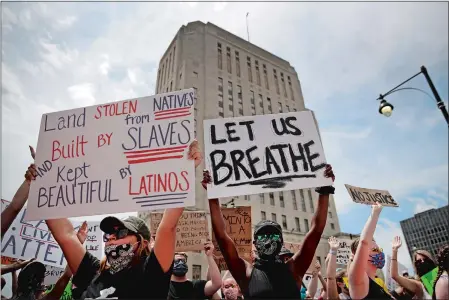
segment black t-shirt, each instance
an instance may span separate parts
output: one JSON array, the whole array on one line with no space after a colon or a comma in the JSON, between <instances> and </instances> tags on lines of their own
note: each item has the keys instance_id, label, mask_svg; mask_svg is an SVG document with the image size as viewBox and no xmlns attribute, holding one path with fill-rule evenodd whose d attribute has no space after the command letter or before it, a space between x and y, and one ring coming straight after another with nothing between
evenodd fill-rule
<instances>
[{"instance_id":1,"label":"black t-shirt","mask_svg":"<svg viewBox=\"0 0 449 300\"><path fill-rule=\"evenodd\" d=\"M363 299L393 299L382 287L373 280L370 277L369 279L369 290L367 296Z\"/></svg>"},{"instance_id":2,"label":"black t-shirt","mask_svg":"<svg viewBox=\"0 0 449 300\"><path fill-rule=\"evenodd\" d=\"M140 263L128 269L121 271L117 274L111 275L107 269L99 274L100 261L87 251L80 265L76 274L73 278L73 283L80 289L84 291L80 299L91 298L97 298L101 296L101 291L109 290L109 295L105 296L109 298L115 297L129 299L166 299L169 287L172 270L172 266L168 272L164 273L153 250L150 255L146 257L142 257Z\"/></svg>"},{"instance_id":3,"label":"black t-shirt","mask_svg":"<svg viewBox=\"0 0 449 300\"><path fill-rule=\"evenodd\" d=\"M171 281L170 284L168 296L168 299L205 299L207 298L204 293L204 289L207 281L203 280L196 280L190 281L188 280L184 282L179 282Z\"/></svg>"}]
</instances>

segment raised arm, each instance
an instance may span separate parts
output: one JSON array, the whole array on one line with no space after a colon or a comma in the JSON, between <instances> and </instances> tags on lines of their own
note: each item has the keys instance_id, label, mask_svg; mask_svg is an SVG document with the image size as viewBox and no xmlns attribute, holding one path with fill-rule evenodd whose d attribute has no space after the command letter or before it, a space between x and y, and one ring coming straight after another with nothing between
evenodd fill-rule
<instances>
[{"instance_id":1,"label":"raised arm","mask_svg":"<svg viewBox=\"0 0 449 300\"><path fill-rule=\"evenodd\" d=\"M17 294L18 284L18 280L17 273L18 272L14 271L11 273L12 281L12 295L13 297Z\"/></svg>"},{"instance_id":2,"label":"raised arm","mask_svg":"<svg viewBox=\"0 0 449 300\"><path fill-rule=\"evenodd\" d=\"M243 291L247 286L248 280L246 273L246 265L244 260L239 255L235 244L226 231L226 227L218 199L209 199L209 205L211 216L212 227L215 237L231 274L237 282ZM212 181L208 171L204 171L202 184L205 189L207 189L207 185Z\"/></svg>"},{"instance_id":3,"label":"raised arm","mask_svg":"<svg viewBox=\"0 0 449 300\"><path fill-rule=\"evenodd\" d=\"M163 216L160 224L157 230L153 250L162 269L165 272L169 271L172 264L175 251L176 235L176 230L177 224L184 210L183 206L182 208L172 208L166 209ZM195 168L202 162L202 156L197 141L195 140L189 145L188 159L194 160Z\"/></svg>"},{"instance_id":4,"label":"raised arm","mask_svg":"<svg viewBox=\"0 0 449 300\"><path fill-rule=\"evenodd\" d=\"M304 239L300 249L289 262L291 268L294 274L295 278L302 278L312 262L316 249L319 243L326 224L328 212L329 196L330 193L334 194L334 188L330 186L317 188L316 191L320 194L318 200L318 207L312 219L311 229L309 230ZM331 165L327 165L325 171L325 176L330 177L335 180Z\"/></svg>"},{"instance_id":5,"label":"raised arm","mask_svg":"<svg viewBox=\"0 0 449 300\"><path fill-rule=\"evenodd\" d=\"M350 293L352 298L357 299L364 298L367 294L369 290L369 280L366 269L369 260L369 256L372 246L372 242L374 233L382 207L378 202L374 205L372 205L372 211L364 228L361 234L359 243L352 262L350 266L348 276Z\"/></svg>"},{"instance_id":6,"label":"raised arm","mask_svg":"<svg viewBox=\"0 0 449 300\"><path fill-rule=\"evenodd\" d=\"M397 257L398 251L402 244L400 237L396 236L392 243L392 255L390 268L391 276L399 285L408 290L414 294L419 298L423 297L422 296L423 286L418 281L406 278L406 277L399 275Z\"/></svg>"},{"instance_id":7,"label":"raised arm","mask_svg":"<svg viewBox=\"0 0 449 300\"><path fill-rule=\"evenodd\" d=\"M328 242L330 246L330 251L328 255L329 259L326 272L327 282L326 281L328 299L337 299L339 298L336 280L336 258L337 252L340 246L339 240L334 237L330 237L328 241Z\"/></svg>"},{"instance_id":8,"label":"raised arm","mask_svg":"<svg viewBox=\"0 0 449 300\"><path fill-rule=\"evenodd\" d=\"M2 265L1 268L1 275L4 275L8 273L14 272L18 270L23 268L36 259L34 258L32 258L32 259L24 261L15 261L15 262L8 265Z\"/></svg>"},{"instance_id":9,"label":"raised arm","mask_svg":"<svg viewBox=\"0 0 449 300\"><path fill-rule=\"evenodd\" d=\"M318 287L318 274L320 270L320 266L318 262L315 262L314 270L312 272L312 278L309 282L307 289L307 294L313 299L316 294Z\"/></svg>"},{"instance_id":10,"label":"raised arm","mask_svg":"<svg viewBox=\"0 0 449 300\"><path fill-rule=\"evenodd\" d=\"M220 271L214 259L213 254L214 248L213 244L209 239L205 244L205 253L207 258L208 264L208 274L210 278L207 282L204 288L204 293L206 297L209 297L213 295L221 288L222 282Z\"/></svg>"}]
</instances>

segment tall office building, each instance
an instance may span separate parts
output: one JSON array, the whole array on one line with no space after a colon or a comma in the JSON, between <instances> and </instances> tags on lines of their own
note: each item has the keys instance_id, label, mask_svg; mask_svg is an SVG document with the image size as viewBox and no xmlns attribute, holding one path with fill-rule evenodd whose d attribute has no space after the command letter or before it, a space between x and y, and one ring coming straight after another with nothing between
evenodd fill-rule
<instances>
[{"instance_id":1,"label":"tall office building","mask_svg":"<svg viewBox=\"0 0 449 300\"><path fill-rule=\"evenodd\" d=\"M192 87L196 90L195 117L196 136L204 150L202 122L207 119L225 118L249 115L257 115L306 110L298 76L294 68L286 61L249 42L210 23L205 24L197 21L181 27L160 60L157 81L157 94ZM284 229L284 241L301 242L311 226L312 218L317 206L318 194L312 189L298 190L237 197L230 199L220 199L222 203L238 206L252 206L252 226L264 219L276 220ZM329 206L328 221L316 255L321 260L322 266L329 249L327 237L340 233L340 226L332 196ZM193 253L189 258L189 278L205 277L207 266L204 256ZM196 209L208 211L206 195L198 179L196 185ZM204 165L197 168L196 178L201 178ZM140 213L141 218L147 218L149 213Z\"/></svg>"},{"instance_id":2,"label":"tall office building","mask_svg":"<svg viewBox=\"0 0 449 300\"><path fill-rule=\"evenodd\" d=\"M414 215L414 217L400 221L402 230L408 249L411 258L413 258L413 254L414 250L426 250L435 256L441 246L448 244L449 237L448 218L448 205L437 209L431 209Z\"/></svg>"}]
</instances>

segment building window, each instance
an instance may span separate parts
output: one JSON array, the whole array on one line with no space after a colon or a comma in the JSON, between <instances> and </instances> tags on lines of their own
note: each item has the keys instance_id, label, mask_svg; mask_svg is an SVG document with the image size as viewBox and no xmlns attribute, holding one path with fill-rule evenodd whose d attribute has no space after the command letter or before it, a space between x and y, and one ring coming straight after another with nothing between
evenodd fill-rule
<instances>
[{"instance_id":1,"label":"building window","mask_svg":"<svg viewBox=\"0 0 449 300\"><path fill-rule=\"evenodd\" d=\"M251 82L253 82L252 73L251 58L249 57L247 57L247 62L248 76L248 80Z\"/></svg>"},{"instance_id":2,"label":"building window","mask_svg":"<svg viewBox=\"0 0 449 300\"><path fill-rule=\"evenodd\" d=\"M261 220L266 220L266 212L265 211L261 211Z\"/></svg>"},{"instance_id":3,"label":"building window","mask_svg":"<svg viewBox=\"0 0 449 300\"><path fill-rule=\"evenodd\" d=\"M174 46L173 51L173 59L172 64L171 68L172 67L171 71L173 74L175 61L176 53L176 46Z\"/></svg>"},{"instance_id":4,"label":"building window","mask_svg":"<svg viewBox=\"0 0 449 300\"><path fill-rule=\"evenodd\" d=\"M287 97L286 87L284 78L284 74L282 72L280 73L281 77L281 81L283 89L284 97Z\"/></svg>"},{"instance_id":5,"label":"building window","mask_svg":"<svg viewBox=\"0 0 449 300\"><path fill-rule=\"evenodd\" d=\"M293 100L295 99L294 96L292 85L291 81L290 76L286 77L288 78L288 82L289 88L291 95L291 99Z\"/></svg>"},{"instance_id":6,"label":"building window","mask_svg":"<svg viewBox=\"0 0 449 300\"><path fill-rule=\"evenodd\" d=\"M279 88L279 84L277 74L277 72L274 68L273 71L275 84L276 90L277 95L278 94L280 94Z\"/></svg>"},{"instance_id":7,"label":"building window","mask_svg":"<svg viewBox=\"0 0 449 300\"><path fill-rule=\"evenodd\" d=\"M227 47L226 49L227 65L227 71L228 73L232 73L231 55L231 52L230 47Z\"/></svg>"},{"instance_id":8,"label":"building window","mask_svg":"<svg viewBox=\"0 0 449 300\"><path fill-rule=\"evenodd\" d=\"M291 193L292 197L293 209L296 210L298 209L297 204L296 195L294 190L292 190Z\"/></svg>"},{"instance_id":9,"label":"building window","mask_svg":"<svg viewBox=\"0 0 449 300\"><path fill-rule=\"evenodd\" d=\"M268 77L267 73L267 69L265 64L263 64L263 66L264 80L266 89L269 89Z\"/></svg>"},{"instance_id":10,"label":"building window","mask_svg":"<svg viewBox=\"0 0 449 300\"><path fill-rule=\"evenodd\" d=\"M261 85L261 81L260 74L259 65L257 60L255 60L256 77L256 81L257 85L261 86L259 85Z\"/></svg>"},{"instance_id":11,"label":"building window","mask_svg":"<svg viewBox=\"0 0 449 300\"><path fill-rule=\"evenodd\" d=\"M155 92L159 92L159 87L161 83L161 79L160 77L161 73L161 69L158 70L157 82L156 89L157 91Z\"/></svg>"},{"instance_id":12,"label":"building window","mask_svg":"<svg viewBox=\"0 0 449 300\"><path fill-rule=\"evenodd\" d=\"M173 91L173 81L171 81L170 84L170 91Z\"/></svg>"},{"instance_id":13,"label":"building window","mask_svg":"<svg viewBox=\"0 0 449 300\"><path fill-rule=\"evenodd\" d=\"M259 105L261 109L263 115L264 114L265 114L263 101L263 97L262 94L257 95L259 96Z\"/></svg>"},{"instance_id":14,"label":"building window","mask_svg":"<svg viewBox=\"0 0 449 300\"><path fill-rule=\"evenodd\" d=\"M282 215L282 225L283 229L287 229L286 230L288 229L286 216L284 215Z\"/></svg>"},{"instance_id":15,"label":"building window","mask_svg":"<svg viewBox=\"0 0 449 300\"><path fill-rule=\"evenodd\" d=\"M308 193L310 206L312 214L314 211L314 206L312 194L310 189L308 189Z\"/></svg>"},{"instance_id":16,"label":"building window","mask_svg":"<svg viewBox=\"0 0 449 300\"><path fill-rule=\"evenodd\" d=\"M309 226L308 219L304 219L305 231L308 232L309 230Z\"/></svg>"},{"instance_id":17,"label":"building window","mask_svg":"<svg viewBox=\"0 0 449 300\"><path fill-rule=\"evenodd\" d=\"M300 228L300 221L298 217L295 217L295 221L296 231L300 232L301 231Z\"/></svg>"},{"instance_id":18,"label":"building window","mask_svg":"<svg viewBox=\"0 0 449 300\"><path fill-rule=\"evenodd\" d=\"M169 76L170 72L168 65L168 59L167 57L166 62L165 64L167 68L166 71L166 82L168 83Z\"/></svg>"},{"instance_id":19,"label":"building window","mask_svg":"<svg viewBox=\"0 0 449 300\"><path fill-rule=\"evenodd\" d=\"M163 64L162 67L162 87L165 83L165 64Z\"/></svg>"},{"instance_id":20,"label":"building window","mask_svg":"<svg viewBox=\"0 0 449 300\"><path fill-rule=\"evenodd\" d=\"M218 97L219 115L220 117L224 117L224 113L223 98L223 79L219 77L218 80Z\"/></svg>"},{"instance_id":21,"label":"building window","mask_svg":"<svg viewBox=\"0 0 449 300\"><path fill-rule=\"evenodd\" d=\"M276 214L274 213L271 214L272 218L272 221L277 222Z\"/></svg>"},{"instance_id":22,"label":"building window","mask_svg":"<svg viewBox=\"0 0 449 300\"><path fill-rule=\"evenodd\" d=\"M265 203L264 198L264 194L259 194L260 199L260 203L263 204Z\"/></svg>"},{"instance_id":23,"label":"building window","mask_svg":"<svg viewBox=\"0 0 449 300\"><path fill-rule=\"evenodd\" d=\"M254 91L250 91L250 97L251 105L251 109L252 115L256 115L255 102L254 95Z\"/></svg>"},{"instance_id":24,"label":"building window","mask_svg":"<svg viewBox=\"0 0 449 300\"><path fill-rule=\"evenodd\" d=\"M237 77L238 77L242 76L240 74L240 63L239 52L237 51L235 51L236 67L236 71Z\"/></svg>"},{"instance_id":25,"label":"building window","mask_svg":"<svg viewBox=\"0 0 449 300\"><path fill-rule=\"evenodd\" d=\"M272 109L271 98L269 97L267 97L268 111L270 113L272 113Z\"/></svg>"},{"instance_id":26,"label":"building window","mask_svg":"<svg viewBox=\"0 0 449 300\"><path fill-rule=\"evenodd\" d=\"M250 196L249 195L245 195L244 198L246 201L250 201Z\"/></svg>"},{"instance_id":27,"label":"building window","mask_svg":"<svg viewBox=\"0 0 449 300\"><path fill-rule=\"evenodd\" d=\"M228 97L229 111L231 112L231 116L234 116L234 111L233 94L233 89L232 82L228 81Z\"/></svg>"},{"instance_id":28,"label":"building window","mask_svg":"<svg viewBox=\"0 0 449 300\"><path fill-rule=\"evenodd\" d=\"M222 70L222 52L221 43L218 43L217 45L218 55L217 59L218 65L218 69Z\"/></svg>"},{"instance_id":29,"label":"building window","mask_svg":"<svg viewBox=\"0 0 449 300\"><path fill-rule=\"evenodd\" d=\"M171 69L171 65L172 57L172 53L169 54L168 66L168 70L172 70ZM169 71L170 73L169 74L171 75L171 72Z\"/></svg>"},{"instance_id":30,"label":"building window","mask_svg":"<svg viewBox=\"0 0 449 300\"><path fill-rule=\"evenodd\" d=\"M269 193L270 205L274 206L275 205L274 194L273 193Z\"/></svg>"},{"instance_id":31,"label":"building window","mask_svg":"<svg viewBox=\"0 0 449 300\"><path fill-rule=\"evenodd\" d=\"M304 212L306 212L306 206L304 197L304 193L302 189L300 191L300 199L303 213Z\"/></svg>"},{"instance_id":32,"label":"building window","mask_svg":"<svg viewBox=\"0 0 449 300\"><path fill-rule=\"evenodd\" d=\"M335 227L333 223L330 223L331 229L334 230L335 230Z\"/></svg>"},{"instance_id":33,"label":"building window","mask_svg":"<svg viewBox=\"0 0 449 300\"><path fill-rule=\"evenodd\" d=\"M280 205L281 207L285 207L284 198L283 192L281 192L279 193L280 201Z\"/></svg>"},{"instance_id":34,"label":"building window","mask_svg":"<svg viewBox=\"0 0 449 300\"><path fill-rule=\"evenodd\" d=\"M290 112L290 110L289 105L286 105L286 111L289 112Z\"/></svg>"},{"instance_id":35,"label":"building window","mask_svg":"<svg viewBox=\"0 0 449 300\"><path fill-rule=\"evenodd\" d=\"M333 216L331 211L329 211L328 214L331 219Z\"/></svg>"},{"instance_id":36,"label":"building window","mask_svg":"<svg viewBox=\"0 0 449 300\"><path fill-rule=\"evenodd\" d=\"M280 113L282 113L283 109L282 107L282 103L280 102L278 102L279 112Z\"/></svg>"},{"instance_id":37,"label":"building window","mask_svg":"<svg viewBox=\"0 0 449 300\"><path fill-rule=\"evenodd\" d=\"M201 265L192 265L192 279L195 280L200 280L201 278Z\"/></svg>"},{"instance_id":38,"label":"building window","mask_svg":"<svg viewBox=\"0 0 449 300\"><path fill-rule=\"evenodd\" d=\"M243 108L242 91L242 87L239 85L237 85L238 102L239 106L239 113L242 117L243 113Z\"/></svg>"},{"instance_id":39,"label":"building window","mask_svg":"<svg viewBox=\"0 0 449 300\"><path fill-rule=\"evenodd\" d=\"M193 72L193 76L194 78L198 78L198 73L197 72Z\"/></svg>"}]
</instances>

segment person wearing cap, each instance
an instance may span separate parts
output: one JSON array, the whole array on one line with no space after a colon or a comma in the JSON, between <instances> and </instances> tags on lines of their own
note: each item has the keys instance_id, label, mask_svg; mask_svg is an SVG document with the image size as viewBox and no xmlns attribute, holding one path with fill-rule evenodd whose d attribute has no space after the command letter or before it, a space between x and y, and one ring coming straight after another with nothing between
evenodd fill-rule
<instances>
[{"instance_id":1,"label":"person wearing cap","mask_svg":"<svg viewBox=\"0 0 449 300\"><path fill-rule=\"evenodd\" d=\"M288 260L294 256L294 253L293 253L283 245L280 252L279 253L279 258L285 263L287 263Z\"/></svg>"},{"instance_id":2,"label":"person wearing cap","mask_svg":"<svg viewBox=\"0 0 449 300\"><path fill-rule=\"evenodd\" d=\"M258 223L254 229L253 242L257 250L258 257L253 265L245 261L239 254L232 238L227 234L225 222L222 214L219 199L209 199L209 204L213 230L219 246L230 272L241 288L245 299L258 298L271 298L278 299L282 298L299 299L301 286L298 282L304 275L311 263L325 227L328 213L329 195L334 193L334 189L331 185L315 189L319 193L318 206L312 221L311 229L304 238L301 248L286 264L278 257L284 242L281 225L273 221L265 220ZM209 173L204 171L202 185L206 189L211 180ZM328 177L335 178L330 165L326 165L324 175Z\"/></svg>"},{"instance_id":3,"label":"person wearing cap","mask_svg":"<svg viewBox=\"0 0 449 300\"><path fill-rule=\"evenodd\" d=\"M176 229L178 221L185 208L170 208L165 211L157 231L154 247L150 249L150 242L151 238L149 229L142 219L135 217L129 217L123 221L110 215L101 221L100 228L104 232L105 252L105 257L101 262L87 251L78 239L71 222L67 218L46 220L47 225L53 236L60 246L70 268L74 275L73 282L77 287L84 291L80 299L104 297L109 297L133 299L166 299L170 282L176 239ZM188 159L193 160L196 168L201 162L202 157L196 140L189 145ZM33 168L27 172L27 177L34 181L38 173Z\"/></svg>"}]
</instances>

